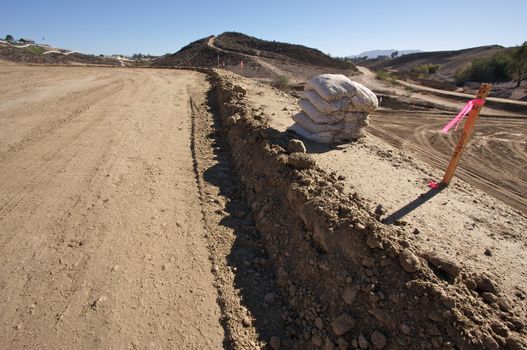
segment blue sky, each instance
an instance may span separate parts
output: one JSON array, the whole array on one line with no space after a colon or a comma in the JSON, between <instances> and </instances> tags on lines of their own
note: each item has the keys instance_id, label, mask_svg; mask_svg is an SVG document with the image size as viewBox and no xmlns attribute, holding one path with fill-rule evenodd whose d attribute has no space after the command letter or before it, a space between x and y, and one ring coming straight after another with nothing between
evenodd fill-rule
<instances>
[{"instance_id":1,"label":"blue sky","mask_svg":"<svg viewBox=\"0 0 527 350\"><path fill-rule=\"evenodd\" d=\"M237 31L264 39L296 43L314 47L332 55L344 56L374 49L421 49L427 51L465 48L490 44L513 46L527 40L527 0L460 0L454 1L402 0L298 1L252 0L238 1L202 1L198 0L182 1L123 1L119 0L53 1L2 0L0 7L0 37L11 34L17 38L23 37L58 46L93 54L138 53L162 54L176 51L191 41L213 34L219 34L225 31Z\"/></svg>"}]
</instances>

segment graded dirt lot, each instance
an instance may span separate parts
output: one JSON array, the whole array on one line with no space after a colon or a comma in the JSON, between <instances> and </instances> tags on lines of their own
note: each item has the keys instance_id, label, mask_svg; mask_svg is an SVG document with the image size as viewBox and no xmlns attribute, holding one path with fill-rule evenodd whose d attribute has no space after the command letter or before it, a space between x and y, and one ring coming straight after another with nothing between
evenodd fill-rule
<instances>
[{"instance_id":1,"label":"graded dirt lot","mask_svg":"<svg viewBox=\"0 0 527 350\"><path fill-rule=\"evenodd\" d=\"M286 131L298 109L296 97L259 82L220 70L206 74L180 70L24 66L2 62L0 72L0 160L0 348L109 348L255 349L262 348L301 349L372 347L382 349L521 349L526 343L527 282L525 215L509 205L524 204L522 155L519 151L498 161L496 168L478 167L478 182L465 175L463 165L452 187L434 192L425 185L430 180L439 180L438 169L419 160L432 146L448 149L449 138L429 137L460 103L399 88L373 117L365 139L345 145L324 146L306 142L308 156L286 151L289 139L299 136ZM521 116L488 108L480 122L516 120L522 134ZM493 141L516 149L525 145L509 133L491 136ZM507 200L510 186L521 191L517 201ZM468 150L468 154L483 163L487 153ZM502 198L479 185L484 178ZM497 181L499 168L512 185ZM382 83L369 80L385 92L391 90ZM474 144L486 139L476 133ZM418 126L426 117L428 128Z\"/></svg>"},{"instance_id":2,"label":"graded dirt lot","mask_svg":"<svg viewBox=\"0 0 527 350\"><path fill-rule=\"evenodd\" d=\"M183 348L188 349L221 348L224 337L208 254L191 147L191 97L203 100L207 86L204 75L195 72L167 70L128 70L97 68L53 67L34 67L0 64L0 115L0 349L34 348L63 349Z\"/></svg>"}]
</instances>

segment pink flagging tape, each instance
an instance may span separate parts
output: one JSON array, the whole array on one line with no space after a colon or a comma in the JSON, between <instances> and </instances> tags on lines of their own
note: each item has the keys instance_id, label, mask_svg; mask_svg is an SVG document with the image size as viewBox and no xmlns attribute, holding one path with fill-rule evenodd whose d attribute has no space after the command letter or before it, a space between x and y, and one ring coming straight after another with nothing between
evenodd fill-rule
<instances>
[{"instance_id":1,"label":"pink flagging tape","mask_svg":"<svg viewBox=\"0 0 527 350\"><path fill-rule=\"evenodd\" d=\"M442 132L446 134L455 124L455 129L456 131L458 127L464 117L472 110L475 105L479 106L483 106L483 105L485 101L481 99L475 99L468 101L468 102L459 113L459 114L450 121L442 130Z\"/></svg>"}]
</instances>

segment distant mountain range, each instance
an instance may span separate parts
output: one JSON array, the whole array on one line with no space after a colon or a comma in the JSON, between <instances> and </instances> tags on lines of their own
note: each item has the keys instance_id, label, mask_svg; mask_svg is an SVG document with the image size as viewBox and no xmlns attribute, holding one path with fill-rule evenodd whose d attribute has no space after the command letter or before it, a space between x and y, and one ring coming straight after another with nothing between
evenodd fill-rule
<instances>
[{"instance_id":1,"label":"distant mountain range","mask_svg":"<svg viewBox=\"0 0 527 350\"><path fill-rule=\"evenodd\" d=\"M389 56L393 53L397 51L398 52L398 56L401 56L409 54L423 52L422 50L403 50L390 49L386 50L374 50L363 52L357 55L353 55L347 56L351 58L368 56L366 57L371 58L376 58L379 56Z\"/></svg>"}]
</instances>

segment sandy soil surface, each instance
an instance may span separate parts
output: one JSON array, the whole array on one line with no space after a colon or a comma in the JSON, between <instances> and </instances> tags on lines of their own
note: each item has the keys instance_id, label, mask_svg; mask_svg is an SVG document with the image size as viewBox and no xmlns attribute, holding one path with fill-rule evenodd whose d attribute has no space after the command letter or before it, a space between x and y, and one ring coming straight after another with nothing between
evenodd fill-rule
<instances>
[{"instance_id":1,"label":"sandy soil surface","mask_svg":"<svg viewBox=\"0 0 527 350\"><path fill-rule=\"evenodd\" d=\"M1 86L0 91L0 311L0 349L32 348L63 349L183 348L188 349L221 348L224 336L206 239L191 148L191 96L203 98L207 85L204 75L187 71L38 67L0 65Z\"/></svg>"},{"instance_id":2,"label":"sandy soil surface","mask_svg":"<svg viewBox=\"0 0 527 350\"><path fill-rule=\"evenodd\" d=\"M527 115L509 112L485 106L478 121L473 135L465 151L457 176L523 212L527 213L527 142ZM399 107L383 106L371 116L370 132L400 149L408 150L422 160L441 169L445 170L459 136L454 130L446 136L439 131L462 107L463 103L446 99L445 95L439 96L414 92L405 94L404 89L392 85L390 95L403 99L409 98L408 104ZM388 87L374 78L371 72L362 67L363 76L353 77L372 89L379 91L386 91ZM420 101L432 102L435 108L421 108L417 111L409 109L413 100L416 104ZM524 102L510 101L510 103L520 105Z\"/></svg>"},{"instance_id":3,"label":"sandy soil surface","mask_svg":"<svg viewBox=\"0 0 527 350\"><path fill-rule=\"evenodd\" d=\"M382 115L375 115L372 119L367 137L361 141L336 147L320 145L305 141L309 153L313 154L318 164L329 171L343 176L349 194L356 193L370 202L372 212L376 210L385 223L407 231L422 251L437 251L448 256L469 270L482 272L487 271L498 277L506 293L514 300L519 311L525 316L527 309L527 262L525 228L527 224L525 215L485 192L458 178L454 180L454 185L441 191L431 191L427 185L430 180L440 181L443 173L442 167L438 169L413 157L440 154L432 149L428 141L418 140L419 149L409 147L403 142L394 147L382 138L396 137L397 132L387 132L377 137L373 135L377 129L393 122L393 127L411 131L420 128L416 123L426 117L427 125L418 134L430 135L429 120L433 120L437 129L447 117L430 118L427 114L416 114L403 118L394 117L389 121L383 120L387 112ZM299 110L295 99L287 94L257 82L238 78L238 83L246 88L253 111L271 116L271 125L283 133L293 122L290 116ZM480 161L474 172L500 194L507 194L507 184L496 180L497 168L488 168L487 153L483 152L478 157L477 146L484 140L483 131L478 131L472 141L473 148L469 149L458 174L470 182L479 183L469 176L462 176ZM501 159L501 179L508 179L522 185L526 177L519 172L526 169L513 157ZM503 132L500 137L505 143L516 139L517 126L513 132ZM480 123L491 129L495 124L483 118ZM525 205L525 192L518 197L518 204ZM471 162L467 162L471 157L477 157ZM451 141L441 140L446 144ZM507 199L506 195L499 198Z\"/></svg>"}]
</instances>

